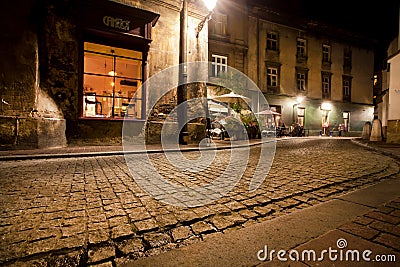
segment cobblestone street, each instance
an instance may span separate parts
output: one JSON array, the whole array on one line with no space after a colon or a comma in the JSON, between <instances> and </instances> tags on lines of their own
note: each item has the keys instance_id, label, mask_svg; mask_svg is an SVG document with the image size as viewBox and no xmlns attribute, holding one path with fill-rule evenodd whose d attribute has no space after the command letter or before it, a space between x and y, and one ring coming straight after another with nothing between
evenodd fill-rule
<instances>
[{"instance_id":1,"label":"cobblestone street","mask_svg":"<svg viewBox=\"0 0 400 267\"><path fill-rule=\"evenodd\" d=\"M132 177L123 156L114 156L8 161L0 162L0 235L0 264L14 266L84 266L88 265L117 266L135 258L154 255L244 227L324 202L342 194L387 178L399 173L399 164L394 159L354 144L348 139L325 139L290 139L277 142L276 153L270 172L259 188L252 192L248 191L251 178L259 160L260 146L252 146L249 160L243 177L229 194L207 205L191 208L178 207L157 201L141 189ZM217 150L215 159L209 168L200 172L183 172L172 166L162 153L149 154L150 159L160 173L174 183L196 186L210 183L224 171L229 162L231 149ZM198 158L198 152L184 152L185 157Z\"/></svg>"}]
</instances>

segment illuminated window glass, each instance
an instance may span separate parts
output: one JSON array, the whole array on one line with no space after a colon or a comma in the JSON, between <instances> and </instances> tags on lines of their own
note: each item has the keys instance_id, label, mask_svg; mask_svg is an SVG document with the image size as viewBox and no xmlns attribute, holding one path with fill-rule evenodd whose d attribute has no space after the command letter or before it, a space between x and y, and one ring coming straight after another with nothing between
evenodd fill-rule
<instances>
[{"instance_id":1,"label":"illuminated window glass","mask_svg":"<svg viewBox=\"0 0 400 267\"><path fill-rule=\"evenodd\" d=\"M221 72L226 72L227 70L227 57L213 54L212 57L212 68L211 73L212 77L217 77L220 73Z\"/></svg>"},{"instance_id":2,"label":"illuminated window glass","mask_svg":"<svg viewBox=\"0 0 400 267\"><path fill-rule=\"evenodd\" d=\"M267 85L273 87L277 87L278 85L278 69L276 68L269 67L267 70Z\"/></svg>"},{"instance_id":3,"label":"illuminated window glass","mask_svg":"<svg viewBox=\"0 0 400 267\"><path fill-rule=\"evenodd\" d=\"M127 117L140 119L142 112L143 96L141 91L142 79L142 52L103 45L88 42L84 42L84 49L83 99L83 117L118 118Z\"/></svg>"}]
</instances>

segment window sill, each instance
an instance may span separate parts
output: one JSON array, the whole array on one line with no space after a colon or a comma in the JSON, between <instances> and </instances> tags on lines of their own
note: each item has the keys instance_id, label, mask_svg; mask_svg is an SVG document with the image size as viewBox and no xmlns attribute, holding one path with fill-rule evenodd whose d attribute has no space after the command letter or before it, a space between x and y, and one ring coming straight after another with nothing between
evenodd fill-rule
<instances>
[{"instance_id":1,"label":"window sill","mask_svg":"<svg viewBox=\"0 0 400 267\"><path fill-rule=\"evenodd\" d=\"M85 121L132 121L143 122L146 120L141 119L126 117L118 117L114 118L106 117L79 117L78 120Z\"/></svg>"}]
</instances>

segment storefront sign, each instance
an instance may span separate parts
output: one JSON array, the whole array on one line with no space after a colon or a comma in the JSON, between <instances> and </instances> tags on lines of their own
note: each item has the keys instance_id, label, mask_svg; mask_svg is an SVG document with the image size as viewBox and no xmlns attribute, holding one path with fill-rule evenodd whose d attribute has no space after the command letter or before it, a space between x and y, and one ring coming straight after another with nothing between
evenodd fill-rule
<instances>
[{"instance_id":1,"label":"storefront sign","mask_svg":"<svg viewBox=\"0 0 400 267\"><path fill-rule=\"evenodd\" d=\"M108 27L129 31L129 29L130 21L121 19L122 18L116 18L109 16L105 16L104 15L103 20L104 25L108 26Z\"/></svg>"}]
</instances>

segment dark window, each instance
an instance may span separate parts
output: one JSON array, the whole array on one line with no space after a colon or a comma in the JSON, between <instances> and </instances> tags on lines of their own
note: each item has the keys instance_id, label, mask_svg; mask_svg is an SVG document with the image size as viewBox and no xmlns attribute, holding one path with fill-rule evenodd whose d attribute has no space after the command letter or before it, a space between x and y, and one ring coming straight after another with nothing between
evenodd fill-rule
<instances>
[{"instance_id":1,"label":"dark window","mask_svg":"<svg viewBox=\"0 0 400 267\"><path fill-rule=\"evenodd\" d=\"M220 35L224 36L227 35L227 15L219 13L215 13L212 15L212 19L209 24L210 26L210 33L213 34Z\"/></svg>"},{"instance_id":2,"label":"dark window","mask_svg":"<svg viewBox=\"0 0 400 267\"><path fill-rule=\"evenodd\" d=\"M296 56L299 57L306 57L307 55L307 51L306 40L302 39L297 39L297 51Z\"/></svg>"},{"instance_id":3,"label":"dark window","mask_svg":"<svg viewBox=\"0 0 400 267\"><path fill-rule=\"evenodd\" d=\"M352 64L352 54L351 50L347 49L344 50L344 55L343 68L345 73L349 73L351 72Z\"/></svg>"},{"instance_id":4,"label":"dark window","mask_svg":"<svg viewBox=\"0 0 400 267\"><path fill-rule=\"evenodd\" d=\"M267 50L278 51L278 34L273 32L269 32L271 33L267 33Z\"/></svg>"},{"instance_id":5,"label":"dark window","mask_svg":"<svg viewBox=\"0 0 400 267\"><path fill-rule=\"evenodd\" d=\"M343 101L347 102L351 102L351 77L343 77Z\"/></svg>"},{"instance_id":6,"label":"dark window","mask_svg":"<svg viewBox=\"0 0 400 267\"><path fill-rule=\"evenodd\" d=\"M329 45L324 44L322 47L322 62L325 63L330 63L331 53L331 46Z\"/></svg>"},{"instance_id":7,"label":"dark window","mask_svg":"<svg viewBox=\"0 0 400 267\"><path fill-rule=\"evenodd\" d=\"M322 99L330 99L331 95L331 74L329 73L322 73Z\"/></svg>"}]
</instances>

